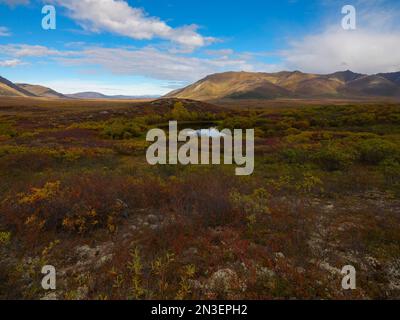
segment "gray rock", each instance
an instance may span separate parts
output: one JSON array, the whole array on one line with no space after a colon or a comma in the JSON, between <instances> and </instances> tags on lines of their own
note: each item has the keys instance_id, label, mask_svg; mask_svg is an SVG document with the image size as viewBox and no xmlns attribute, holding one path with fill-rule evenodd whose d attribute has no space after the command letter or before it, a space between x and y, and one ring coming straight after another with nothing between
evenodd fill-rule
<instances>
[{"instance_id":1,"label":"gray rock","mask_svg":"<svg viewBox=\"0 0 400 320\"><path fill-rule=\"evenodd\" d=\"M323 269L327 271L332 274L341 274L341 270L335 267L331 266L328 262L324 261L321 261L319 265L321 269Z\"/></svg>"},{"instance_id":2,"label":"gray rock","mask_svg":"<svg viewBox=\"0 0 400 320\"><path fill-rule=\"evenodd\" d=\"M77 247L75 250L77 254L78 254L80 258L86 259L91 258L95 255L95 249L92 249L90 246L86 245L82 245L84 246Z\"/></svg>"}]
</instances>

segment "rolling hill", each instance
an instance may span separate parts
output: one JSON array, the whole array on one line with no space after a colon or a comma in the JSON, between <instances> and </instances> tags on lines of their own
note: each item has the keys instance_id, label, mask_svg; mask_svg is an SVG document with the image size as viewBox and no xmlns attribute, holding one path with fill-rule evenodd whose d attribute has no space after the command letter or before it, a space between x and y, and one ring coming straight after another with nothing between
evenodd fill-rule
<instances>
[{"instance_id":1,"label":"rolling hill","mask_svg":"<svg viewBox=\"0 0 400 320\"><path fill-rule=\"evenodd\" d=\"M68 94L66 95L70 98L79 99L106 99L107 97L107 96L97 92L82 92L78 93L72 94Z\"/></svg>"},{"instance_id":2,"label":"rolling hill","mask_svg":"<svg viewBox=\"0 0 400 320\"><path fill-rule=\"evenodd\" d=\"M7 79L0 77L0 96L13 97L35 97L58 98L67 98L66 96L51 89L43 86L20 83L14 83Z\"/></svg>"},{"instance_id":3,"label":"rolling hill","mask_svg":"<svg viewBox=\"0 0 400 320\"><path fill-rule=\"evenodd\" d=\"M159 98L159 96L150 96L146 95L140 96L135 96L115 95L105 95L101 93L95 92L79 92L81 93L69 94L65 95L70 98L77 99L106 99L123 100L127 100L131 99L135 100L144 99L148 99Z\"/></svg>"},{"instance_id":4,"label":"rolling hill","mask_svg":"<svg viewBox=\"0 0 400 320\"><path fill-rule=\"evenodd\" d=\"M54 98L67 98L66 96L52 89L42 86L38 85L24 84L18 84L20 83L16 84L19 88L21 88L35 96L41 97Z\"/></svg>"},{"instance_id":5,"label":"rolling hill","mask_svg":"<svg viewBox=\"0 0 400 320\"><path fill-rule=\"evenodd\" d=\"M139 96L135 96L115 95L111 96L96 92L81 92L73 94L63 94L45 86L22 83L14 83L0 76L0 97L37 97L57 99L101 99L106 100L110 99L117 100L131 100L154 99L159 98L159 96L151 96L147 95Z\"/></svg>"},{"instance_id":6,"label":"rolling hill","mask_svg":"<svg viewBox=\"0 0 400 320\"><path fill-rule=\"evenodd\" d=\"M0 77L0 96L20 96L24 97L29 96L35 96L35 95L28 91L23 88L22 88L8 80L2 77Z\"/></svg>"},{"instance_id":7,"label":"rolling hill","mask_svg":"<svg viewBox=\"0 0 400 320\"><path fill-rule=\"evenodd\" d=\"M400 72L394 73L383 73L375 75L367 75L356 73L348 70L325 75L303 73L299 71L290 72L266 73L234 72L229 72L210 75L199 81L182 89L173 91L165 96L167 97L201 100L236 99L265 99L288 98L356 98L379 97L393 97L400 98Z\"/></svg>"}]
</instances>

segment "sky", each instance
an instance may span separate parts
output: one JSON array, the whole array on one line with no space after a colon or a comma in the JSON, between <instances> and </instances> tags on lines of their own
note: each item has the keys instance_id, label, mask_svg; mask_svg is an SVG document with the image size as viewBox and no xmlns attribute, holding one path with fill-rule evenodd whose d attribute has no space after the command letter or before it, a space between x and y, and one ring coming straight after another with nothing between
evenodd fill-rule
<instances>
[{"instance_id":1,"label":"sky","mask_svg":"<svg viewBox=\"0 0 400 320\"><path fill-rule=\"evenodd\" d=\"M50 87L62 93L73 93L85 91L95 91L110 95L162 95L196 81L212 73L231 71L276 72L286 70L325 74L348 69L356 72L369 74L400 71L400 1L396 0L162 0L0 0L0 75L14 82L38 84ZM356 10L356 30L344 30L342 26L342 9L344 5L352 5ZM48 30L42 28L42 7L50 4L56 9L56 28Z\"/></svg>"}]
</instances>

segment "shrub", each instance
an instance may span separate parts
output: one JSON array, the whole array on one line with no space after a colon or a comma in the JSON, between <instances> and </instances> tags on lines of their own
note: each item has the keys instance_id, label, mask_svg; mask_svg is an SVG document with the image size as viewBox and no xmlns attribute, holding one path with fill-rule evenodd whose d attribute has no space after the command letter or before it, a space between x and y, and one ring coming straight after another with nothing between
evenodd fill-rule
<instances>
[{"instance_id":1,"label":"shrub","mask_svg":"<svg viewBox=\"0 0 400 320\"><path fill-rule=\"evenodd\" d=\"M282 156L284 161L288 163L293 164L303 163L307 161L309 157L308 153L306 150L298 148L289 148L291 149L286 149L281 152L281 156Z\"/></svg>"},{"instance_id":2,"label":"shrub","mask_svg":"<svg viewBox=\"0 0 400 320\"><path fill-rule=\"evenodd\" d=\"M329 171L335 171L344 169L352 163L355 159L354 153L341 147L337 145L330 144L323 148L313 156L314 161L323 169Z\"/></svg>"},{"instance_id":3,"label":"shrub","mask_svg":"<svg viewBox=\"0 0 400 320\"><path fill-rule=\"evenodd\" d=\"M134 137L139 137L142 133L142 129L140 125L134 122L130 121L116 120L108 125L107 124L103 130L103 134L107 137L117 140L130 139Z\"/></svg>"},{"instance_id":4,"label":"shrub","mask_svg":"<svg viewBox=\"0 0 400 320\"><path fill-rule=\"evenodd\" d=\"M359 152L359 160L363 163L372 165L376 165L383 161L387 159L399 159L400 155L399 148L396 144L382 139L377 138L375 139L371 139L365 140L360 142L357 147Z\"/></svg>"},{"instance_id":5,"label":"shrub","mask_svg":"<svg viewBox=\"0 0 400 320\"><path fill-rule=\"evenodd\" d=\"M207 226L217 226L227 224L233 221L233 212L229 196L229 185L234 186L234 182L230 176L218 173L214 174L206 172L192 172L187 176L182 179L171 178L169 186L171 201L171 210L183 216L190 217L192 220L197 219L200 224Z\"/></svg>"},{"instance_id":6,"label":"shrub","mask_svg":"<svg viewBox=\"0 0 400 320\"><path fill-rule=\"evenodd\" d=\"M0 206L1 220L8 229L15 232L17 236L26 239L28 243L37 240L40 235L49 232L65 232L82 235L87 234L98 229L107 229L111 234L115 232L120 222L134 209L152 207L156 207L160 201L165 201L161 184L156 180L150 177L145 180L103 175L84 175L79 177L74 177L62 182L58 181L47 182L43 185L15 195L13 191L4 199ZM153 199L153 191L158 193L157 199Z\"/></svg>"},{"instance_id":7,"label":"shrub","mask_svg":"<svg viewBox=\"0 0 400 320\"><path fill-rule=\"evenodd\" d=\"M385 177L386 182L390 184L391 185L399 187L400 185L400 162L398 162L392 159L387 159L389 160L385 160L380 163L380 168L383 173Z\"/></svg>"},{"instance_id":8,"label":"shrub","mask_svg":"<svg viewBox=\"0 0 400 320\"><path fill-rule=\"evenodd\" d=\"M252 129L255 127L255 123L254 119L249 118L245 117L241 117L237 116L238 117L233 117L225 119L218 128L223 129L228 129L232 130L237 129Z\"/></svg>"},{"instance_id":9,"label":"shrub","mask_svg":"<svg viewBox=\"0 0 400 320\"><path fill-rule=\"evenodd\" d=\"M322 192L323 190L323 184L322 180L318 177L308 172L304 172L304 173L301 180L297 181L295 184L297 191L301 193L306 195L311 194L315 192Z\"/></svg>"},{"instance_id":10,"label":"shrub","mask_svg":"<svg viewBox=\"0 0 400 320\"><path fill-rule=\"evenodd\" d=\"M16 136L17 134L17 133L9 123L0 123L0 136L3 136L11 138Z\"/></svg>"},{"instance_id":11,"label":"shrub","mask_svg":"<svg viewBox=\"0 0 400 320\"><path fill-rule=\"evenodd\" d=\"M0 245L7 245L10 241L11 237L11 233L9 232L0 232Z\"/></svg>"},{"instance_id":12,"label":"shrub","mask_svg":"<svg viewBox=\"0 0 400 320\"><path fill-rule=\"evenodd\" d=\"M192 119L192 115L191 114L184 106L182 102L176 102L171 112L171 115L170 115L172 119L177 121L190 120Z\"/></svg>"},{"instance_id":13,"label":"shrub","mask_svg":"<svg viewBox=\"0 0 400 320\"><path fill-rule=\"evenodd\" d=\"M297 121L293 123L292 127L300 130L305 130L309 128L310 126L310 125L309 121L305 120L300 120L302 121Z\"/></svg>"},{"instance_id":14,"label":"shrub","mask_svg":"<svg viewBox=\"0 0 400 320\"><path fill-rule=\"evenodd\" d=\"M270 212L268 205L270 196L268 192L264 188L260 188L253 191L253 193L249 195L243 195L235 190L231 192L230 197L232 204L235 209L243 210L246 214L250 215L254 215L269 214Z\"/></svg>"}]
</instances>

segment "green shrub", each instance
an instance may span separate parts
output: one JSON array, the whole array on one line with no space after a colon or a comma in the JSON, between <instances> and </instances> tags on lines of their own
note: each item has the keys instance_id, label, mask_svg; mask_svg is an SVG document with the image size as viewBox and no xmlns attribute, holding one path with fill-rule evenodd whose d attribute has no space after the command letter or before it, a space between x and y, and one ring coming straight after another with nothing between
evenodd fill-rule
<instances>
[{"instance_id":1,"label":"green shrub","mask_svg":"<svg viewBox=\"0 0 400 320\"><path fill-rule=\"evenodd\" d=\"M125 122L127 121L117 120L106 126L103 130L103 134L106 136L115 140L131 139L131 138L140 136L142 132L140 125L131 121Z\"/></svg>"},{"instance_id":2,"label":"green shrub","mask_svg":"<svg viewBox=\"0 0 400 320\"><path fill-rule=\"evenodd\" d=\"M6 245L10 242L11 238L11 233L9 232L0 232L0 245Z\"/></svg>"},{"instance_id":3,"label":"green shrub","mask_svg":"<svg viewBox=\"0 0 400 320\"><path fill-rule=\"evenodd\" d=\"M399 148L396 144L382 139L377 138L375 139L371 139L365 140L360 142L357 147L359 152L359 160L363 163L372 165L376 165L385 160L390 159L398 159L400 155Z\"/></svg>"},{"instance_id":4,"label":"green shrub","mask_svg":"<svg viewBox=\"0 0 400 320\"><path fill-rule=\"evenodd\" d=\"M290 149L286 149L281 152L281 155L284 161L291 164L302 164L308 160L308 153L306 150L297 148L292 148Z\"/></svg>"},{"instance_id":5,"label":"green shrub","mask_svg":"<svg viewBox=\"0 0 400 320\"><path fill-rule=\"evenodd\" d=\"M380 170L383 172L386 182L392 185L396 186L400 186L400 162L396 161L392 159L387 159L389 160L385 160L380 163Z\"/></svg>"},{"instance_id":6,"label":"green shrub","mask_svg":"<svg viewBox=\"0 0 400 320\"><path fill-rule=\"evenodd\" d=\"M171 118L177 121L190 120L192 119L192 115L191 114L184 106L182 102L176 102L171 112Z\"/></svg>"},{"instance_id":7,"label":"green shrub","mask_svg":"<svg viewBox=\"0 0 400 320\"><path fill-rule=\"evenodd\" d=\"M255 127L255 123L254 119L238 116L239 117L234 117L228 118L221 122L220 129L232 129L230 130L239 129L252 129Z\"/></svg>"},{"instance_id":8,"label":"green shrub","mask_svg":"<svg viewBox=\"0 0 400 320\"><path fill-rule=\"evenodd\" d=\"M0 123L0 136L4 136L12 138L16 136L17 134L17 133L9 123Z\"/></svg>"},{"instance_id":9,"label":"green shrub","mask_svg":"<svg viewBox=\"0 0 400 320\"><path fill-rule=\"evenodd\" d=\"M336 171L345 169L348 166L356 159L354 153L339 146L330 144L323 148L313 156L314 161L323 169L327 171Z\"/></svg>"}]
</instances>

